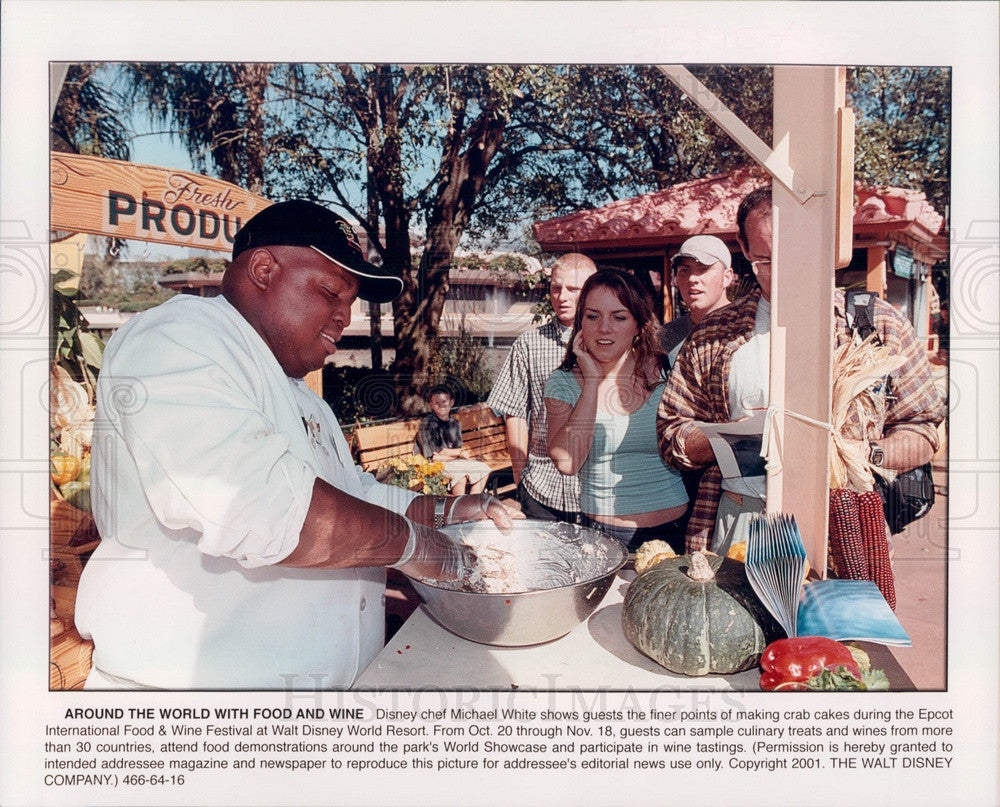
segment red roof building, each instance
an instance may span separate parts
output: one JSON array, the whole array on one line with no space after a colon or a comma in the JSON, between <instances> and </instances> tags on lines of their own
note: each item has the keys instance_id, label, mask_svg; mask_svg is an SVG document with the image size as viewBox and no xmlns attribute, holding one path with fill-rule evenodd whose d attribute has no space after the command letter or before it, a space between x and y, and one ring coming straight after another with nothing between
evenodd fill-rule
<instances>
[{"instance_id":1,"label":"red roof building","mask_svg":"<svg viewBox=\"0 0 1000 807\"><path fill-rule=\"evenodd\" d=\"M760 169L747 168L674 185L669 188L535 223L532 232L543 250L551 252L579 251L601 264L622 266L639 272L649 271L653 287L670 288L670 259L687 237L697 234L712 234L724 240L734 254L734 267L749 271L737 244L736 212L740 201L748 192L770 181ZM890 187L865 187L855 182L854 261L837 276L838 286L863 285L878 291L892 303L909 312L920 309L920 290L914 287L927 279L931 266L947 257L947 237L942 232L944 219L919 191ZM669 319L678 301L670 294L664 294L664 317ZM892 271L898 258L899 274Z\"/></svg>"}]
</instances>

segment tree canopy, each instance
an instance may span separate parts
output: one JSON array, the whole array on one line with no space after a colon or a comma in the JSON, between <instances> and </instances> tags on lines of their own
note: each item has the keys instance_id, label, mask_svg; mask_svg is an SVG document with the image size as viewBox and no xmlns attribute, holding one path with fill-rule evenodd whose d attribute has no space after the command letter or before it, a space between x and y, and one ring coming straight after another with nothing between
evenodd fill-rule
<instances>
[{"instance_id":1,"label":"tree canopy","mask_svg":"<svg viewBox=\"0 0 1000 807\"><path fill-rule=\"evenodd\" d=\"M949 202L951 99L951 71L940 68L857 67L849 72L848 82L849 102L856 110L857 120L855 163L856 178L868 184L887 184L922 190L939 213L946 214Z\"/></svg>"},{"instance_id":2,"label":"tree canopy","mask_svg":"<svg viewBox=\"0 0 1000 807\"><path fill-rule=\"evenodd\" d=\"M109 64L100 77L92 64L73 67L53 123L53 133L83 149L90 143L107 155L129 142L114 126L129 109L148 109L151 122L166 128L186 147L198 168L272 198L304 197L334 205L356 220L367 236L372 258L403 275L405 291L393 304L397 350L394 371L404 411L420 405L419 390L430 380L431 356L456 251L462 242L492 245L520 240L531 221L640 194L747 164L749 160L728 137L653 66L643 65L164 64ZM848 94L858 113L856 172L861 181L920 188L943 213L948 199L950 73L946 69L862 67L849 70ZM771 138L772 69L761 65L700 65L690 69L766 142Z\"/></svg>"}]
</instances>

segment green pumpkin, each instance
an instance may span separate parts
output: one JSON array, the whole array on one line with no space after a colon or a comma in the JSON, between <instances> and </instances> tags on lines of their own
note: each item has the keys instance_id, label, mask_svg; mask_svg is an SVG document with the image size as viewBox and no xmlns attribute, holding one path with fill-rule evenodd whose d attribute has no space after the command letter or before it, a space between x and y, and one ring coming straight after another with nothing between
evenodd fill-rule
<instances>
[{"instance_id":1,"label":"green pumpkin","mask_svg":"<svg viewBox=\"0 0 1000 807\"><path fill-rule=\"evenodd\" d=\"M784 635L751 588L742 563L718 556L697 553L664 560L637 577L628 587L623 606L623 628L628 639L640 651L668 670L690 676L735 673L754 667L769 642Z\"/></svg>"}]
</instances>

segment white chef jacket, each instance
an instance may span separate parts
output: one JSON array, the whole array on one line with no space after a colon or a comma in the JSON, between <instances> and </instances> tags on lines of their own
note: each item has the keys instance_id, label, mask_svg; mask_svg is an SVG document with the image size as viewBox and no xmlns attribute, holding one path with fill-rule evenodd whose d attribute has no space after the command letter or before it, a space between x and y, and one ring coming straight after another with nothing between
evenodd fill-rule
<instances>
[{"instance_id":1,"label":"white chef jacket","mask_svg":"<svg viewBox=\"0 0 1000 807\"><path fill-rule=\"evenodd\" d=\"M317 476L351 495L402 514L416 494L380 484L353 464L346 441L329 407L300 380L288 378L260 336L223 297L207 299L181 295L132 319L109 340L99 376L92 456L92 503L102 541L81 576L75 621L82 636L94 639L95 680L169 689L308 689L348 687L383 646L385 569L309 570L275 566L295 549Z\"/></svg>"}]
</instances>

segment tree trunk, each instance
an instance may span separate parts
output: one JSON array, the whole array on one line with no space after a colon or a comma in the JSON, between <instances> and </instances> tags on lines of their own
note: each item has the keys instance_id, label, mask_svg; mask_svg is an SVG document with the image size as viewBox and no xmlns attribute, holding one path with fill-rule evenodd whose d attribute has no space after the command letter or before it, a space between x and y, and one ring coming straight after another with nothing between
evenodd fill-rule
<instances>
[{"instance_id":1,"label":"tree trunk","mask_svg":"<svg viewBox=\"0 0 1000 807\"><path fill-rule=\"evenodd\" d=\"M381 322L381 304L369 301L370 335L370 364L373 371L381 371L383 367ZM376 232L379 219L379 210L378 197L371 169L369 165L367 180L367 213L368 221L374 224ZM373 238L368 238L367 258L370 262L378 258L377 250L373 245Z\"/></svg>"},{"instance_id":2,"label":"tree trunk","mask_svg":"<svg viewBox=\"0 0 1000 807\"><path fill-rule=\"evenodd\" d=\"M266 152L264 141L264 113L263 108L268 81L273 65L265 63L244 64L238 68L247 103L245 150L244 154L246 186L251 192L259 195L263 193Z\"/></svg>"},{"instance_id":3,"label":"tree trunk","mask_svg":"<svg viewBox=\"0 0 1000 807\"><path fill-rule=\"evenodd\" d=\"M397 349L393 370L402 412L410 416L424 410L423 394L427 386L438 380L429 378L432 344L439 334L441 316L450 287L449 274L454 255L484 185L488 166L503 142L506 119L486 108L470 127L464 140L469 146L460 153L461 137L457 135L442 159L442 181L429 218L426 246L417 276L410 275L401 296L394 305Z\"/></svg>"}]
</instances>

